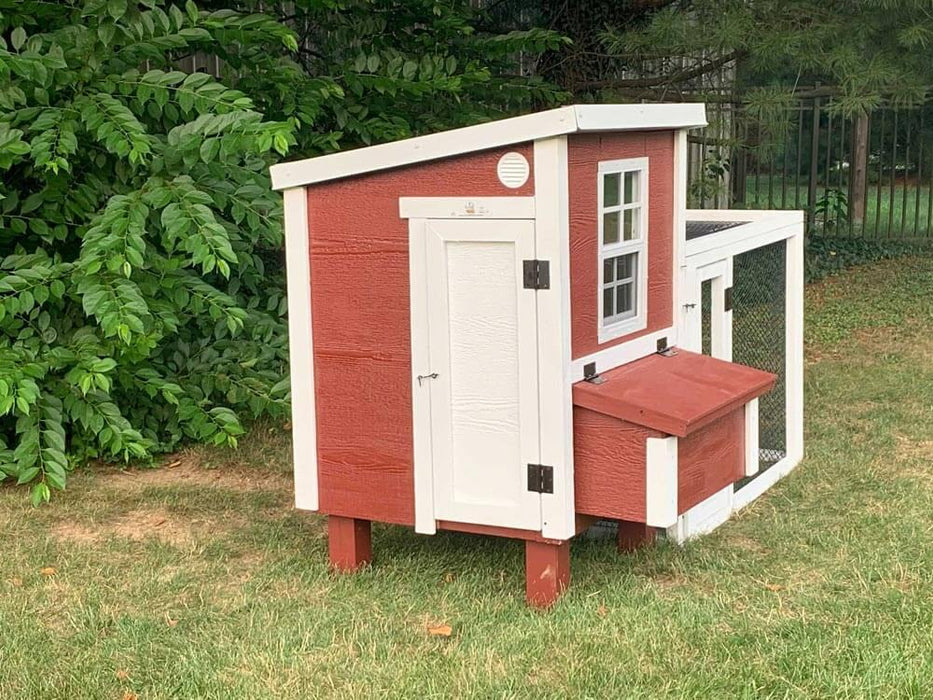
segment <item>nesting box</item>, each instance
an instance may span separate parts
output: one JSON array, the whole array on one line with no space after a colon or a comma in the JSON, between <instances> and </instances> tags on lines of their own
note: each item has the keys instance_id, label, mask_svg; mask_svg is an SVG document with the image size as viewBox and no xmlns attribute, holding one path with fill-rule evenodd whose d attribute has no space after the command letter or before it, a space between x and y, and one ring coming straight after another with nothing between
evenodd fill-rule
<instances>
[{"instance_id":1,"label":"nesting box","mask_svg":"<svg viewBox=\"0 0 933 700\"><path fill-rule=\"evenodd\" d=\"M569 540L599 518L618 521L620 549L636 546L662 530L678 540L712 528L743 503L742 489L760 492L800 461L801 426L802 218L799 212L687 211L688 129L706 125L703 104L575 106L274 166L273 185L284 192L287 258L296 506L328 515L331 564L349 571L371 560L370 523L375 521L413 527L419 533L453 530L516 538L526 542L526 595L532 605L550 605L569 582ZM760 362L733 363L734 276L740 255L780 243L780 290L782 337L762 343ZM781 414L764 426L760 405L778 384ZM759 437L781 422L774 455L765 458ZM772 273L752 270L747 287L760 290ZM752 299L748 318L762 311Z\"/></svg>"}]
</instances>

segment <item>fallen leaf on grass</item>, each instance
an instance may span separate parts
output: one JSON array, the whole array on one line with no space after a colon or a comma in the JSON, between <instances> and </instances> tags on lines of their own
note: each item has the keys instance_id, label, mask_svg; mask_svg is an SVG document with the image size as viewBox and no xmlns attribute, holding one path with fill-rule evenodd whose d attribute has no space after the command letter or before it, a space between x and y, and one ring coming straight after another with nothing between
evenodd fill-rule
<instances>
[{"instance_id":1,"label":"fallen leaf on grass","mask_svg":"<svg viewBox=\"0 0 933 700\"><path fill-rule=\"evenodd\" d=\"M166 522L166 518L161 518L153 524L154 527L158 527L162 525Z\"/></svg>"},{"instance_id":2,"label":"fallen leaf on grass","mask_svg":"<svg viewBox=\"0 0 933 700\"><path fill-rule=\"evenodd\" d=\"M455 575L451 572L447 572L444 576L443 581L448 584L453 582L455 578Z\"/></svg>"},{"instance_id":3,"label":"fallen leaf on grass","mask_svg":"<svg viewBox=\"0 0 933 700\"><path fill-rule=\"evenodd\" d=\"M167 465L168 468L175 468L181 465L182 464L182 460L175 460Z\"/></svg>"},{"instance_id":4,"label":"fallen leaf on grass","mask_svg":"<svg viewBox=\"0 0 933 700\"><path fill-rule=\"evenodd\" d=\"M127 691L122 695L122 700L137 700L137 695L134 693Z\"/></svg>"},{"instance_id":5,"label":"fallen leaf on grass","mask_svg":"<svg viewBox=\"0 0 933 700\"><path fill-rule=\"evenodd\" d=\"M428 632L431 636L435 636L450 637L452 633L452 629L450 625L446 624L440 624L438 625L432 625L428 626Z\"/></svg>"},{"instance_id":6,"label":"fallen leaf on grass","mask_svg":"<svg viewBox=\"0 0 933 700\"><path fill-rule=\"evenodd\" d=\"M58 571L53 567L45 567L39 570L41 575L49 577L55 575Z\"/></svg>"},{"instance_id":7,"label":"fallen leaf on grass","mask_svg":"<svg viewBox=\"0 0 933 700\"><path fill-rule=\"evenodd\" d=\"M285 422L287 423L283 424L282 429L286 431L290 431L292 428L292 424L289 422Z\"/></svg>"},{"instance_id":8,"label":"fallen leaf on grass","mask_svg":"<svg viewBox=\"0 0 933 700\"><path fill-rule=\"evenodd\" d=\"M127 680L129 677L129 672L123 669L120 669L115 672L115 677L119 680Z\"/></svg>"},{"instance_id":9,"label":"fallen leaf on grass","mask_svg":"<svg viewBox=\"0 0 933 700\"><path fill-rule=\"evenodd\" d=\"M763 585L767 590L775 592L784 590L785 586L778 584L772 584L768 583Z\"/></svg>"},{"instance_id":10,"label":"fallen leaf on grass","mask_svg":"<svg viewBox=\"0 0 933 700\"><path fill-rule=\"evenodd\" d=\"M18 577L13 577L11 580L11 584L16 587L20 587L24 584L22 578Z\"/></svg>"},{"instance_id":11,"label":"fallen leaf on grass","mask_svg":"<svg viewBox=\"0 0 933 700\"><path fill-rule=\"evenodd\" d=\"M600 604L597 610L597 615L602 618L603 618L607 615L608 611L608 610L605 605Z\"/></svg>"},{"instance_id":12,"label":"fallen leaf on grass","mask_svg":"<svg viewBox=\"0 0 933 700\"><path fill-rule=\"evenodd\" d=\"M165 619L168 626L173 628L177 626L178 624L178 620L174 619L173 619L167 614L166 613Z\"/></svg>"}]
</instances>

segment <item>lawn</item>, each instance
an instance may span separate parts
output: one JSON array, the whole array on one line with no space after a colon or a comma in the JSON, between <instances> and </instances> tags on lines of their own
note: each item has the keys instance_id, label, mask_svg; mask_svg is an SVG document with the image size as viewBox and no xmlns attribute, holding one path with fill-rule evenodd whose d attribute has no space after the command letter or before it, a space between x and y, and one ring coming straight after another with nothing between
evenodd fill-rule
<instances>
[{"instance_id":1,"label":"lawn","mask_svg":"<svg viewBox=\"0 0 933 700\"><path fill-rule=\"evenodd\" d=\"M888 179L884 179L879 189L878 182L870 182L867 187L863 235L872 238L904 238L920 241L933 241L933 204L930 187L900 181L895 183L893 190ZM808 192L805 177L795 182L792 177L784 179L777 172L772 179L765 174L747 177L745 207L753 209L808 209ZM826 233L845 235L849 234L845 205L841 211L831 211L826 217L831 224ZM833 190L846 194L848 185L845 181L840 184L833 180L830 185ZM817 188L816 197L818 202L826 196L827 186L821 185Z\"/></svg>"},{"instance_id":2,"label":"lawn","mask_svg":"<svg viewBox=\"0 0 933 700\"><path fill-rule=\"evenodd\" d=\"M194 449L172 457L159 470L93 468L76 473L67 491L46 508L32 509L22 489L0 489L0 699L398 697L933 697L933 268L933 258L917 258L874 264L812 286L807 290L807 458L795 472L716 533L681 547L666 544L624 557L607 541L581 540L573 546L573 586L550 613L535 612L524 606L521 546L515 542L449 533L425 538L399 526L374 529L375 566L357 576L337 576L327 572L323 518L291 510L288 445L282 426L262 427L236 452ZM438 625L450 625L450 637L429 633Z\"/></svg>"}]
</instances>

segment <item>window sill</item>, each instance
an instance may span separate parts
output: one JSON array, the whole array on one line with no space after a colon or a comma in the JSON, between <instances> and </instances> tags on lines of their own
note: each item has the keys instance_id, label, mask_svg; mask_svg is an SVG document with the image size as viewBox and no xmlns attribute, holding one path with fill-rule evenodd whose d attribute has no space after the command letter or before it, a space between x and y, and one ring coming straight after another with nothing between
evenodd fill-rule
<instances>
[{"instance_id":1,"label":"window sill","mask_svg":"<svg viewBox=\"0 0 933 700\"><path fill-rule=\"evenodd\" d=\"M598 343L601 344L612 341L624 336L647 329L647 321L645 313L632 318L621 321L608 326L600 326L598 330Z\"/></svg>"}]
</instances>

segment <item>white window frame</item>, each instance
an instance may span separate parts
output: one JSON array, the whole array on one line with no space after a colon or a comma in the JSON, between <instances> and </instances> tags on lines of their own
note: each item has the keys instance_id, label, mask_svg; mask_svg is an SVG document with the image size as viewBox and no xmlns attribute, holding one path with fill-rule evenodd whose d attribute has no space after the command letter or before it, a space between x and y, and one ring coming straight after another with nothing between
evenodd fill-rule
<instances>
[{"instance_id":1,"label":"white window frame","mask_svg":"<svg viewBox=\"0 0 933 700\"><path fill-rule=\"evenodd\" d=\"M647 328L648 286L648 248L649 158L643 157L622 160L602 161L598 163L597 210L597 263L598 267L597 308L598 342L603 343ZM604 260L629 253L637 253L635 315L609 324L604 324L603 311ZM607 245L603 243L603 219L606 211L620 211L619 228L620 242ZM606 174L620 174L619 194L620 204L608 208L604 206L604 179ZM624 210L639 207L638 225L640 236L637 240L623 241ZM639 172L639 190L637 203L624 204L624 176L625 172Z\"/></svg>"}]
</instances>

